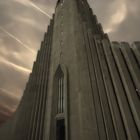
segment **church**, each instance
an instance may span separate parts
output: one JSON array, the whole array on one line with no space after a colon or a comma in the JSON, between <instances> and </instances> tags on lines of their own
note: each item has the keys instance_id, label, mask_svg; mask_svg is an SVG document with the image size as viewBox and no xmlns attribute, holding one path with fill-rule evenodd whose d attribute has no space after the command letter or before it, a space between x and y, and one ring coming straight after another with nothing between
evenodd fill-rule
<instances>
[{"instance_id":1,"label":"church","mask_svg":"<svg viewBox=\"0 0 140 140\"><path fill-rule=\"evenodd\" d=\"M98 21L96 16L93 12L88 3L87 0L58 0L55 9L55 13L50 21L50 24L42 42L35 61L21 101L14 115L0 129L0 140L140 140L140 42L135 42L131 45L126 42L111 42L107 34L103 30L102 26Z\"/></svg>"}]
</instances>

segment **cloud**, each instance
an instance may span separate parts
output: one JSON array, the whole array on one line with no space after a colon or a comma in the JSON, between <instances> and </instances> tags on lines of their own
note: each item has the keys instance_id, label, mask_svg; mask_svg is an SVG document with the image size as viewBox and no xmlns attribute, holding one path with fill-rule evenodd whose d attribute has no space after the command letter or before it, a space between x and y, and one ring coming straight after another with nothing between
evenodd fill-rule
<instances>
[{"instance_id":1,"label":"cloud","mask_svg":"<svg viewBox=\"0 0 140 140\"><path fill-rule=\"evenodd\" d=\"M15 40L23 46L21 47L23 47L29 50L30 52L35 53L35 51L25 44L15 36L8 32L7 30L0 26L0 30L1 30L7 34L9 36Z\"/></svg>"},{"instance_id":2,"label":"cloud","mask_svg":"<svg viewBox=\"0 0 140 140\"><path fill-rule=\"evenodd\" d=\"M109 36L111 40L126 41L132 42L132 41L136 40L140 40L140 31L139 27L140 21L139 14L137 13L140 13L140 9L139 4L140 6L140 1L138 0L99 0L91 1L93 0L88 0L94 12L98 17L99 22L102 23L103 27L105 32L108 32Z\"/></svg>"},{"instance_id":3,"label":"cloud","mask_svg":"<svg viewBox=\"0 0 140 140\"><path fill-rule=\"evenodd\" d=\"M19 103L20 97L14 95L16 94L12 93L11 93L5 89L1 88L0 89L0 124L6 121L7 118L11 117L13 113L16 109Z\"/></svg>"},{"instance_id":4,"label":"cloud","mask_svg":"<svg viewBox=\"0 0 140 140\"><path fill-rule=\"evenodd\" d=\"M0 14L1 18L0 23L0 123L5 120L4 118L11 116L11 115L16 109L23 92L26 83L30 72L31 72L33 61L35 59L36 55L36 51L39 49L41 41L47 28L47 24L48 24L50 19L38 9L38 10L32 5L28 3L27 4L27 5L16 2L13 0L6 0L4 1L0 1ZM35 3L41 7L46 7L41 4ZM45 8L41 10L43 11L47 10ZM51 14L51 11L47 13Z\"/></svg>"},{"instance_id":5,"label":"cloud","mask_svg":"<svg viewBox=\"0 0 140 140\"><path fill-rule=\"evenodd\" d=\"M109 20L107 21L109 21L107 26L105 30L105 32L109 33L110 32L114 32L121 23L125 20L127 13L127 9L126 4L124 0L120 0L122 1L117 1L117 2L119 6L119 8L116 8L115 12L113 13L112 14ZM116 6L116 3L115 4Z\"/></svg>"},{"instance_id":6,"label":"cloud","mask_svg":"<svg viewBox=\"0 0 140 140\"><path fill-rule=\"evenodd\" d=\"M11 67L11 63L10 66L8 62L8 64L2 62L2 64L0 61L0 74L1 72L0 79L0 88L6 89L7 91L11 91L9 92L16 94L14 95L19 95L21 96L23 92L24 87L25 89L25 84L27 80L29 73L26 71L22 69L24 68L20 69L16 67L18 66L13 66L13 63Z\"/></svg>"},{"instance_id":7,"label":"cloud","mask_svg":"<svg viewBox=\"0 0 140 140\"><path fill-rule=\"evenodd\" d=\"M26 73L30 73L32 71L30 69L17 65L9 61L7 61L7 60L0 57L0 62L2 62L6 64L11 67L12 67L17 70L22 71Z\"/></svg>"},{"instance_id":8,"label":"cloud","mask_svg":"<svg viewBox=\"0 0 140 140\"><path fill-rule=\"evenodd\" d=\"M8 112L14 112L17 107L18 104L20 99L20 96L16 96L15 94L8 91L6 89L0 88L0 94L1 96L0 101L0 105L2 105L3 103L5 109L6 108L8 110L10 111Z\"/></svg>"},{"instance_id":9,"label":"cloud","mask_svg":"<svg viewBox=\"0 0 140 140\"><path fill-rule=\"evenodd\" d=\"M51 15L50 15L46 12L43 10L38 6L31 1L27 0L21 0L23 1L19 0L13 0L19 3L23 4L27 6L31 6L36 9L36 10L40 12L49 18L51 18Z\"/></svg>"},{"instance_id":10,"label":"cloud","mask_svg":"<svg viewBox=\"0 0 140 140\"><path fill-rule=\"evenodd\" d=\"M104 31L108 33L113 32L114 32L121 23L125 20L127 13L127 1L125 0L107 0L101 1L103 0L91 2L90 0L89 1L99 17L99 21L100 19L104 26Z\"/></svg>"}]
</instances>

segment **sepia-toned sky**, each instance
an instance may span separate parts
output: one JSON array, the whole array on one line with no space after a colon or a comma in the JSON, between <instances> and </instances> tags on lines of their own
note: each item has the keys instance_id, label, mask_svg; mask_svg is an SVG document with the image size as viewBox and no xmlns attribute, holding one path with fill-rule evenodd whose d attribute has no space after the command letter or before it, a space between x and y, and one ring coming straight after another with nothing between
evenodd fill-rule
<instances>
[{"instance_id":1,"label":"sepia-toned sky","mask_svg":"<svg viewBox=\"0 0 140 140\"><path fill-rule=\"evenodd\" d=\"M51 16L54 11L55 5L57 0L31 0L33 1L27 0L0 0L0 123L10 116L15 111L23 93L29 74L31 71L33 62L36 57L36 53L40 46L40 43L43 38L44 33L46 30ZM88 1L94 12L98 17L99 22L101 22L103 26L105 32L109 34L111 40L126 41L132 43L132 41L140 40L140 0L88 0Z\"/></svg>"}]
</instances>

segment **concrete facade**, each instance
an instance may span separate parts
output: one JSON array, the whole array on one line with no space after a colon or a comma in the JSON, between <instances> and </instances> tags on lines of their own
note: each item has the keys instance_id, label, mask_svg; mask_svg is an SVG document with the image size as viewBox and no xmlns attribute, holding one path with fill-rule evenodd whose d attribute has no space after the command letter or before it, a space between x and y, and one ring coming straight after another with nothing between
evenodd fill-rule
<instances>
[{"instance_id":1,"label":"concrete facade","mask_svg":"<svg viewBox=\"0 0 140 140\"><path fill-rule=\"evenodd\" d=\"M111 43L107 35L103 31L101 24L97 22L97 17L93 13L86 0L58 0L56 7L55 12L43 40L31 73L23 96L19 106L13 117L5 124L0 129L0 140L139 140L140 138L140 55L140 42L134 42L132 46L125 42L120 43L116 42Z\"/></svg>"}]
</instances>

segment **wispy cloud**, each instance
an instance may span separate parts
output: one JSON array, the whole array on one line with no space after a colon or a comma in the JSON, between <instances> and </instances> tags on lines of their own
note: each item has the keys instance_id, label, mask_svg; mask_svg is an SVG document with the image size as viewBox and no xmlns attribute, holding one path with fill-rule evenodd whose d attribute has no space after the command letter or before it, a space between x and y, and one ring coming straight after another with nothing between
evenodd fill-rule
<instances>
[{"instance_id":1,"label":"wispy cloud","mask_svg":"<svg viewBox=\"0 0 140 140\"><path fill-rule=\"evenodd\" d=\"M13 112L14 112L17 107L17 105L20 99L20 96L16 95L15 94L10 92L6 89L0 87L0 98L1 96L0 101L0 106L1 110L0 108L0 114L6 114L4 115L8 114L6 115L10 114L9 115Z\"/></svg>"},{"instance_id":2,"label":"wispy cloud","mask_svg":"<svg viewBox=\"0 0 140 140\"><path fill-rule=\"evenodd\" d=\"M14 68L15 69L22 71L26 73L30 73L31 71L31 70L26 68L13 63L1 57L0 58L0 62L2 62Z\"/></svg>"},{"instance_id":3,"label":"wispy cloud","mask_svg":"<svg viewBox=\"0 0 140 140\"><path fill-rule=\"evenodd\" d=\"M12 93L6 89L0 87L0 91L2 91L5 95L6 96L10 96L8 97L12 98L16 100L19 100L20 98L21 97L17 96L13 93Z\"/></svg>"},{"instance_id":4,"label":"wispy cloud","mask_svg":"<svg viewBox=\"0 0 140 140\"><path fill-rule=\"evenodd\" d=\"M36 5L30 1L29 0L29 4L37 10L48 17L51 18L51 16L40 8Z\"/></svg>"},{"instance_id":5,"label":"wispy cloud","mask_svg":"<svg viewBox=\"0 0 140 140\"><path fill-rule=\"evenodd\" d=\"M108 24L106 25L105 32L110 33L110 32L114 32L121 23L126 19L127 15L127 5L125 1L126 0L117 0L119 1L115 1L112 5L114 4L115 5L114 8L115 9L112 14L110 18L109 20L108 18Z\"/></svg>"},{"instance_id":6,"label":"wispy cloud","mask_svg":"<svg viewBox=\"0 0 140 140\"><path fill-rule=\"evenodd\" d=\"M31 6L32 7L43 14L49 18L51 18L51 15L50 15L46 12L43 10L38 6L32 2L28 0L21 0L23 1L19 0L13 0L21 4L23 4L27 6Z\"/></svg>"},{"instance_id":7,"label":"wispy cloud","mask_svg":"<svg viewBox=\"0 0 140 140\"><path fill-rule=\"evenodd\" d=\"M0 26L0 30L1 30L9 36L15 40L19 43L25 48L31 52L32 53L37 53L35 51L25 44L19 39L17 37L10 33L4 28Z\"/></svg>"}]
</instances>

